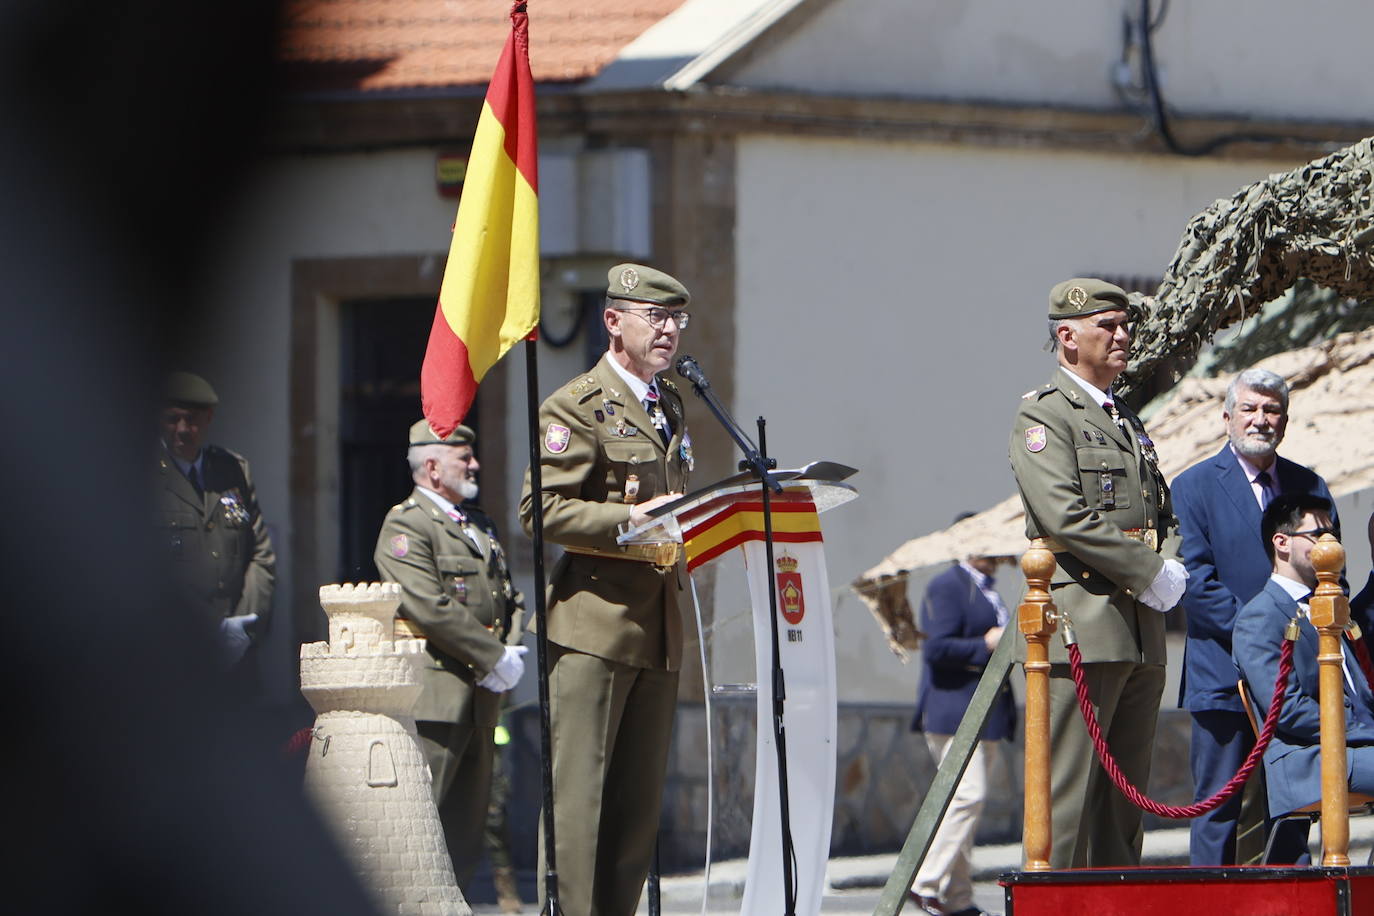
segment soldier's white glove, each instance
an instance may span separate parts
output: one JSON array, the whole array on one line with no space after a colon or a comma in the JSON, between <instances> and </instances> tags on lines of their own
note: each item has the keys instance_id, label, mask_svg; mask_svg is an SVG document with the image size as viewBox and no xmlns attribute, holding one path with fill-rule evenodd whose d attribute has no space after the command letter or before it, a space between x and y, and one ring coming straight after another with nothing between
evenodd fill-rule
<instances>
[{"instance_id":1,"label":"soldier's white glove","mask_svg":"<svg viewBox=\"0 0 1374 916\"><path fill-rule=\"evenodd\" d=\"M234 666L243 656L252 642L246 628L258 620L258 614L228 616L221 621L219 631L222 663L226 669Z\"/></svg>"},{"instance_id":2,"label":"soldier's white glove","mask_svg":"<svg viewBox=\"0 0 1374 916\"><path fill-rule=\"evenodd\" d=\"M511 689L519 682L524 670L523 655L528 651L526 646L509 646L504 649L502 658L498 661L490 673L477 682L478 686L495 693L501 693Z\"/></svg>"},{"instance_id":3,"label":"soldier's white glove","mask_svg":"<svg viewBox=\"0 0 1374 916\"><path fill-rule=\"evenodd\" d=\"M1187 580L1189 576L1187 569L1178 560L1166 559L1163 566L1150 585L1139 597L1139 601L1159 612L1167 612L1177 605L1184 593Z\"/></svg>"}]
</instances>

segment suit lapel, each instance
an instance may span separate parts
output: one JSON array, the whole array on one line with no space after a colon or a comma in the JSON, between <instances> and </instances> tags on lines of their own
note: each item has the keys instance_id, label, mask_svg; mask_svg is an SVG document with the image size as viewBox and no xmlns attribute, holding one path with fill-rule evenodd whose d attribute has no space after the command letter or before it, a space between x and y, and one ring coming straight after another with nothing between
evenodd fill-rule
<instances>
[{"instance_id":1,"label":"suit lapel","mask_svg":"<svg viewBox=\"0 0 1374 916\"><path fill-rule=\"evenodd\" d=\"M1134 449L1131 439L1113 420L1106 410L1096 403L1080 385L1070 377L1066 370L1057 367L1050 383L1057 387L1068 401L1083 411L1083 420L1112 439L1119 445L1128 450Z\"/></svg>"},{"instance_id":2,"label":"suit lapel","mask_svg":"<svg viewBox=\"0 0 1374 916\"><path fill-rule=\"evenodd\" d=\"M1262 545L1262 536L1260 532L1261 513L1250 483L1238 460L1228 445L1223 447L1216 457L1216 463L1219 469L1218 478L1222 490L1238 512L1246 528L1252 531Z\"/></svg>"},{"instance_id":3,"label":"suit lapel","mask_svg":"<svg viewBox=\"0 0 1374 916\"><path fill-rule=\"evenodd\" d=\"M183 474L170 456L165 452L159 456L160 469L163 476L167 490L203 515L207 514L205 499L197 494L187 477Z\"/></svg>"},{"instance_id":4,"label":"suit lapel","mask_svg":"<svg viewBox=\"0 0 1374 916\"><path fill-rule=\"evenodd\" d=\"M597 373L603 392L622 412L622 417L627 425L634 428L638 431L627 438L631 441L642 436L660 452L664 452L664 445L644 406L633 394L626 383L609 363L611 357L607 353L597 367Z\"/></svg>"}]
</instances>

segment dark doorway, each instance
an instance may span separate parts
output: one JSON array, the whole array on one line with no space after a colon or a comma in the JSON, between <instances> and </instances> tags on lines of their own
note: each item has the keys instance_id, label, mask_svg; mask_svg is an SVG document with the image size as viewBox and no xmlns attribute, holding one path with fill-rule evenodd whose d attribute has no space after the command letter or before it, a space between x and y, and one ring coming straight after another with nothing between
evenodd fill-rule
<instances>
[{"instance_id":1,"label":"dark doorway","mask_svg":"<svg viewBox=\"0 0 1374 916\"><path fill-rule=\"evenodd\" d=\"M435 312L435 296L356 300L344 303L341 310L339 535L340 539L340 568L335 582L377 581L378 574L372 559L377 533L388 509L408 496L412 485L405 457L407 428L421 417L419 374ZM476 404L465 422L476 429Z\"/></svg>"}]
</instances>

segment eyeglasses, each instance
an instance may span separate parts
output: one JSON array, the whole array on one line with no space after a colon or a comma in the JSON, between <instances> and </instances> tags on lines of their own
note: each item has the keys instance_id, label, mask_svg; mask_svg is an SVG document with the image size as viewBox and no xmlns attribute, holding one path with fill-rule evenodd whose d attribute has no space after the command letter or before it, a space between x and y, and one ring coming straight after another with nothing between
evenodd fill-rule
<instances>
[{"instance_id":1,"label":"eyeglasses","mask_svg":"<svg viewBox=\"0 0 1374 916\"><path fill-rule=\"evenodd\" d=\"M1315 540L1326 534L1336 535L1336 530L1332 527L1320 527L1305 531L1293 531L1290 536L1299 537L1307 537Z\"/></svg>"},{"instance_id":2,"label":"eyeglasses","mask_svg":"<svg viewBox=\"0 0 1374 916\"><path fill-rule=\"evenodd\" d=\"M674 321L676 326L679 331L687 329L690 319L690 313L684 310L671 310L660 307L632 308L617 308L618 311L635 313L645 320L656 330L662 330L670 316Z\"/></svg>"}]
</instances>

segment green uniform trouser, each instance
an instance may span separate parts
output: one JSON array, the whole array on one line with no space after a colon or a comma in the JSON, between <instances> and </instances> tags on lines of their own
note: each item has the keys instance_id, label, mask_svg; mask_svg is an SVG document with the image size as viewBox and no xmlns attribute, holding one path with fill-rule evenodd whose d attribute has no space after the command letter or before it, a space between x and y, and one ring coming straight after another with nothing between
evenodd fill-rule
<instances>
[{"instance_id":1,"label":"green uniform trouser","mask_svg":"<svg viewBox=\"0 0 1374 916\"><path fill-rule=\"evenodd\" d=\"M433 778L432 791L459 887L463 888L469 881L480 859L491 782L494 728L478 728L468 725L423 721L417 723L417 733Z\"/></svg>"},{"instance_id":2,"label":"green uniform trouser","mask_svg":"<svg viewBox=\"0 0 1374 916\"><path fill-rule=\"evenodd\" d=\"M634 916L655 848L669 744L677 697L678 671L637 668L551 644L548 648L555 829L560 906L565 916ZM539 873L547 871L541 824ZM540 905L545 903L541 876Z\"/></svg>"},{"instance_id":3,"label":"green uniform trouser","mask_svg":"<svg viewBox=\"0 0 1374 916\"><path fill-rule=\"evenodd\" d=\"M1143 839L1142 812L1117 790L1098 760L1079 708L1069 664L1051 665L1050 692L1052 831L1051 867L1056 869L1090 867L1127 867L1139 865ZM1086 663L1083 667L1095 713L1108 746L1128 781L1147 794L1158 711L1165 680L1165 667L1127 662Z\"/></svg>"}]
</instances>

